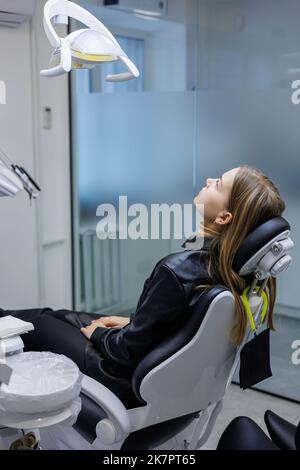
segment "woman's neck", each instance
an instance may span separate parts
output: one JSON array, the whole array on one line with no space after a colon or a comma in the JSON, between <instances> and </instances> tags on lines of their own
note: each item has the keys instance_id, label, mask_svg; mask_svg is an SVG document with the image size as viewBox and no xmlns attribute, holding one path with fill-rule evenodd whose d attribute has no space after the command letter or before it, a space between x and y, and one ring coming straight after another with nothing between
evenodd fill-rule
<instances>
[{"instance_id":1,"label":"woman's neck","mask_svg":"<svg viewBox=\"0 0 300 470\"><path fill-rule=\"evenodd\" d=\"M212 238L215 236L219 235L220 232L216 229L214 224L207 222L203 223L200 223L200 228L198 232L198 235L206 238Z\"/></svg>"}]
</instances>

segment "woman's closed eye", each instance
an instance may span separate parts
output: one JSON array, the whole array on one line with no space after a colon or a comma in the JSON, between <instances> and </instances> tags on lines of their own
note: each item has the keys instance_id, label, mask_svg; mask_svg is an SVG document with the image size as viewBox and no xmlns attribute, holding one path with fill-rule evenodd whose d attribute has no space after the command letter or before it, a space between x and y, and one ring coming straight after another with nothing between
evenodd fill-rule
<instances>
[{"instance_id":1,"label":"woman's closed eye","mask_svg":"<svg viewBox=\"0 0 300 470\"><path fill-rule=\"evenodd\" d=\"M222 176L220 176L216 183L217 189L221 189L222 185Z\"/></svg>"}]
</instances>

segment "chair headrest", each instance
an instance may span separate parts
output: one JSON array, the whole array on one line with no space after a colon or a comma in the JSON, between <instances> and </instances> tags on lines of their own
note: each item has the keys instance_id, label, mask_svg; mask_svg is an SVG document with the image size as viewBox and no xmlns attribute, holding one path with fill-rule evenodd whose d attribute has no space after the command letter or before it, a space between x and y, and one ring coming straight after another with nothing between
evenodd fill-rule
<instances>
[{"instance_id":1,"label":"chair headrest","mask_svg":"<svg viewBox=\"0 0 300 470\"><path fill-rule=\"evenodd\" d=\"M237 251L233 263L233 269L242 277L254 272L258 279L264 279L271 276L275 277L281 272L288 268L291 263L292 257L286 253L293 248L294 244L292 240L289 236L291 228L287 220L280 216L269 219L260 225L247 235Z\"/></svg>"}]
</instances>

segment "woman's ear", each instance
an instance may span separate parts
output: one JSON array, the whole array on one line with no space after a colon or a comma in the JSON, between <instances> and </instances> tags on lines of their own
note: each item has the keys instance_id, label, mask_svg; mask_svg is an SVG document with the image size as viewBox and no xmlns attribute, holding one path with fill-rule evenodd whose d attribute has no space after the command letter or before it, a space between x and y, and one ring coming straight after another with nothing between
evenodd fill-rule
<instances>
[{"instance_id":1,"label":"woman's ear","mask_svg":"<svg viewBox=\"0 0 300 470\"><path fill-rule=\"evenodd\" d=\"M232 213L227 211L223 211L218 214L215 220L215 224L216 223L220 225L226 225L230 223L233 217Z\"/></svg>"}]
</instances>

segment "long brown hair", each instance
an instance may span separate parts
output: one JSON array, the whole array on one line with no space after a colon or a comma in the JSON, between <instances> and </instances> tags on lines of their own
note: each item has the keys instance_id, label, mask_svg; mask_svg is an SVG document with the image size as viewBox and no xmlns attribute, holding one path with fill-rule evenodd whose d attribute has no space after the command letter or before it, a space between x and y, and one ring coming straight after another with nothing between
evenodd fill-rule
<instances>
[{"instance_id":1,"label":"long brown hair","mask_svg":"<svg viewBox=\"0 0 300 470\"><path fill-rule=\"evenodd\" d=\"M209 250L209 271L212 277L208 282L197 287L197 289L208 288L218 283L228 287L234 296L236 309L236 322L232 332L232 339L235 344L240 344L245 336L247 321L247 317L241 295L248 282L233 269L233 260L238 249L245 237L259 225L271 218L281 215L285 208L285 204L281 197L277 188L272 181L259 170L248 165L241 165L235 176L226 210L232 213L233 217L230 223L224 226L221 232L204 226L204 234L212 237ZM269 298L268 325L274 331L273 316L277 287L276 278L270 277L266 286Z\"/></svg>"}]
</instances>

